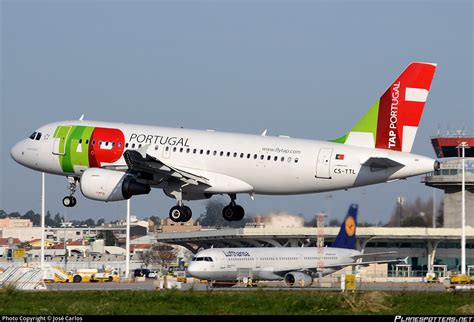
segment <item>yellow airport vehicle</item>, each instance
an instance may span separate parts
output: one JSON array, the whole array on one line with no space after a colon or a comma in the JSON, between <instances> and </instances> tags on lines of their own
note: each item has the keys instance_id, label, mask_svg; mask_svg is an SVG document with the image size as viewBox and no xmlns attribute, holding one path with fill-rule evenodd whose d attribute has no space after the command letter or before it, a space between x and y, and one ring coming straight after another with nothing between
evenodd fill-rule
<instances>
[{"instance_id":1,"label":"yellow airport vehicle","mask_svg":"<svg viewBox=\"0 0 474 322\"><path fill-rule=\"evenodd\" d=\"M65 272L62 268L58 267L52 267L46 271L45 278L42 280L47 283L65 283L72 282L73 280L73 276L69 273Z\"/></svg>"},{"instance_id":2,"label":"yellow airport vehicle","mask_svg":"<svg viewBox=\"0 0 474 322\"><path fill-rule=\"evenodd\" d=\"M473 281L471 277L467 275L459 274L455 273L451 275L449 279L451 284L468 284L472 282Z\"/></svg>"},{"instance_id":3,"label":"yellow airport vehicle","mask_svg":"<svg viewBox=\"0 0 474 322\"><path fill-rule=\"evenodd\" d=\"M117 271L108 268L104 270L92 269L78 269L74 275L72 280L74 283L89 282L116 282L120 281L120 277Z\"/></svg>"}]
</instances>

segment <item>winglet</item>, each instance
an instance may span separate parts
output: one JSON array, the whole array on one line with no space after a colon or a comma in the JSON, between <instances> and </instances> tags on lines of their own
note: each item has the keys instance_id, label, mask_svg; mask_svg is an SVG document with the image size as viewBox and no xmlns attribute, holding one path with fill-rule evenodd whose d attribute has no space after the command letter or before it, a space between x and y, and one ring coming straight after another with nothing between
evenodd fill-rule
<instances>
[{"instance_id":1,"label":"winglet","mask_svg":"<svg viewBox=\"0 0 474 322\"><path fill-rule=\"evenodd\" d=\"M266 128L262 133L261 136L266 136L267 130Z\"/></svg>"},{"instance_id":2,"label":"winglet","mask_svg":"<svg viewBox=\"0 0 474 322\"><path fill-rule=\"evenodd\" d=\"M81 121L83 121L85 115L83 113L79 119Z\"/></svg>"}]
</instances>

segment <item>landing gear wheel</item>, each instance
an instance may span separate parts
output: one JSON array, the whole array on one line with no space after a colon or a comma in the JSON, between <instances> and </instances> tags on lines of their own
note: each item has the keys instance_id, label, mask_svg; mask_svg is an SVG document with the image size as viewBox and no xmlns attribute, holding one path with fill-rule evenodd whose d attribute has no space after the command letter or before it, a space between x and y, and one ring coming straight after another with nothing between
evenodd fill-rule
<instances>
[{"instance_id":1,"label":"landing gear wheel","mask_svg":"<svg viewBox=\"0 0 474 322\"><path fill-rule=\"evenodd\" d=\"M75 197L74 196L70 196L71 200L71 203L70 207L74 207L76 205L77 201Z\"/></svg>"},{"instance_id":2,"label":"landing gear wheel","mask_svg":"<svg viewBox=\"0 0 474 322\"><path fill-rule=\"evenodd\" d=\"M192 218L192 212L191 208L190 208L187 206L182 206L182 207L185 211L186 215L183 219L183 222L187 222L188 221Z\"/></svg>"},{"instance_id":3,"label":"landing gear wheel","mask_svg":"<svg viewBox=\"0 0 474 322\"><path fill-rule=\"evenodd\" d=\"M192 216L192 212L190 208L186 206L175 206L170 209L169 216L172 221L177 222L184 222L189 220Z\"/></svg>"},{"instance_id":4,"label":"landing gear wheel","mask_svg":"<svg viewBox=\"0 0 474 322\"><path fill-rule=\"evenodd\" d=\"M237 221L242 220L245 214L244 208L242 206L238 205L229 205L225 207L224 206L222 213L223 216L225 220L230 221Z\"/></svg>"},{"instance_id":5,"label":"landing gear wheel","mask_svg":"<svg viewBox=\"0 0 474 322\"><path fill-rule=\"evenodd\" d=\"M225 207L224 207L222 211L222 216L223 216L225 220L229 221L233 221L233 219L235 215L235 209L233 206L229 205Z\"/></svg>"},{"instance_id":6,"label":"landing gear wheel","mask_svg":"<svg viewBox=\"0 0 474 322\"><path fill-rule=\"evenodd\" d=\"M74 207L76 205L77 201L75 197L71 196L67 196L63 198L62 202L65 207Z\"/></svg>"},{"instance_id":7,"label":"landing gear wheel","mask_svg":"<svg viewBox=\"0 0 474 322\"><path fill-rule=\"evenodd\" d=\"M71 197L67 196L63 198L62 202L65 207L71 207L72 201Z\"/></svg>"},{"instance_id":8,"label":"landing gear wheel","mask_svg":"<svg viewBox=\"0 0 474 322\"><path fill-rule=\"evenodd\" d=\"M233 220L235 221L239 221L243 219L245 214L245 211L243 207L239 205L235 205L237 206L234 206L235 210L235 216Z\"/></svg>"}]
</instances>

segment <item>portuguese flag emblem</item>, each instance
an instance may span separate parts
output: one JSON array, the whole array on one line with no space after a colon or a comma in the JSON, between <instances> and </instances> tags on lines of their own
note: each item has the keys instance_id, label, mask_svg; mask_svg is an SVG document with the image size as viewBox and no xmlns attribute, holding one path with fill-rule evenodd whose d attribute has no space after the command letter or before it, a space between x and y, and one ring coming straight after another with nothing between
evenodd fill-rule
<instances>
[{"instance_id":1,"label":"portuguese flag emblem","mask_svg":"<svg viewBox=\"0 0 474 322\"><path fill-rule=\"evenodd\" d=\"M336 154L335 157L336 160L344 160L344 154Z\"/></svg>"}]
</instances>

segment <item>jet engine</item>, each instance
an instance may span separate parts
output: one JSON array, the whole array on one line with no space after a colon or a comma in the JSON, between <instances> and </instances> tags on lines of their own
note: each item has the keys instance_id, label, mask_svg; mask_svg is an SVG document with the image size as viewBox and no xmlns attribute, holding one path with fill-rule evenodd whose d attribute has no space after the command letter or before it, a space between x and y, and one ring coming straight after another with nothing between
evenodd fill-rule
<instances>
[{"instance_id":1,"label":"jet engine","mask_svg":"<svg viewBox=\"0 0 474 322\"><path fill-rule=\"evenodd\" d=\"M90 199L102 201L118 201L128 199L134 195L148 194L151 189L149 185L137 182L134 177L126 173L118 171L96 168L89 168L83 172L80 182L81 190L84 196Z\"/></svg>"},{"instance_id":2,"label":"jet engine","mask_svg":"<svg viewBox=\"0 0 474 322\"><path fill-rule=\"evenodd\" d=\"M290 272L285 274L284 279L285 284L289 286L308 286L312 284L313 280L311 276L305 273L301 272Z\"/></svg>"}]
</instances>

